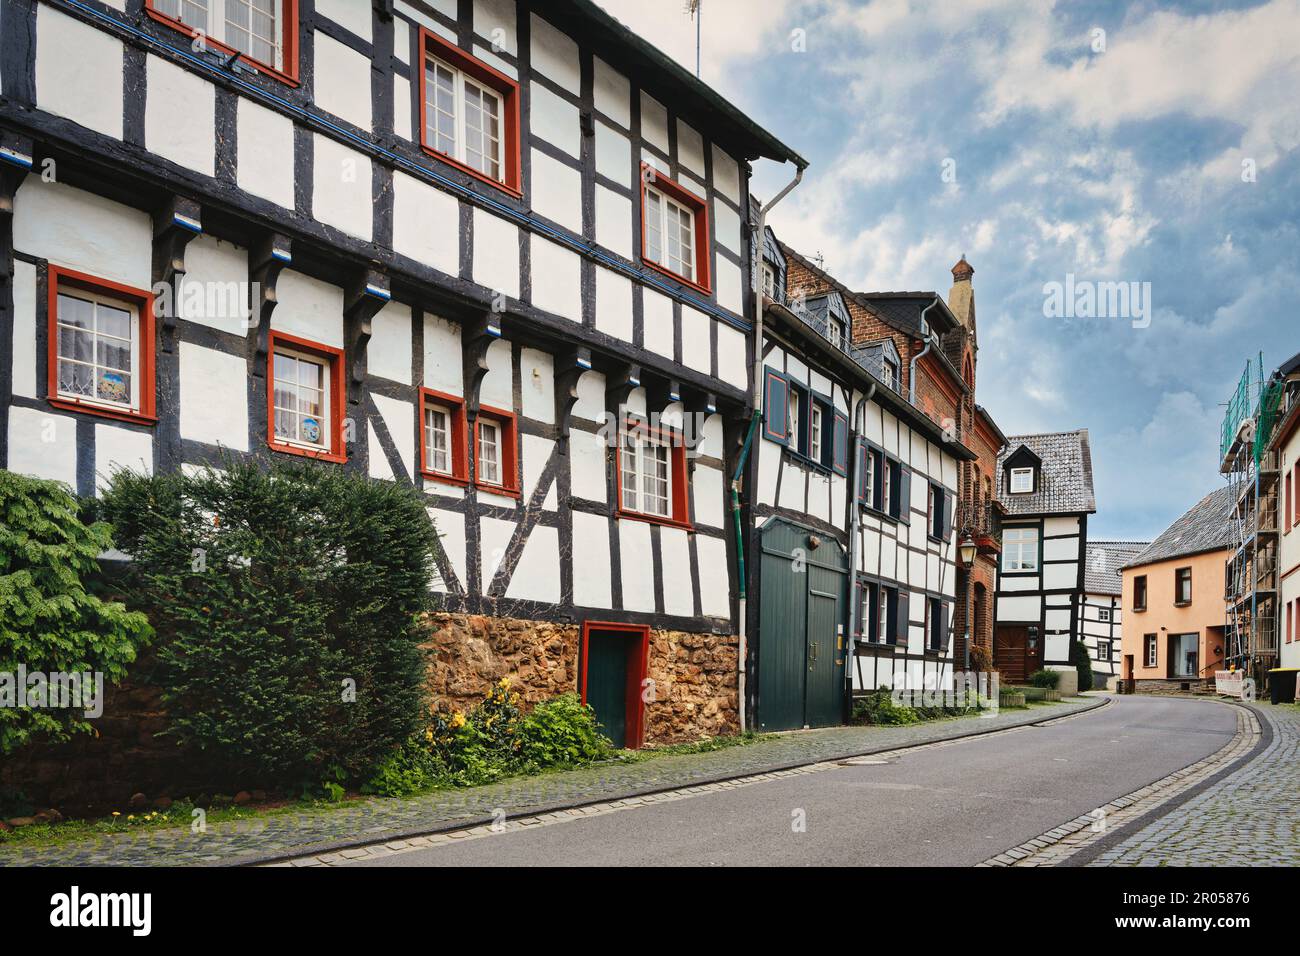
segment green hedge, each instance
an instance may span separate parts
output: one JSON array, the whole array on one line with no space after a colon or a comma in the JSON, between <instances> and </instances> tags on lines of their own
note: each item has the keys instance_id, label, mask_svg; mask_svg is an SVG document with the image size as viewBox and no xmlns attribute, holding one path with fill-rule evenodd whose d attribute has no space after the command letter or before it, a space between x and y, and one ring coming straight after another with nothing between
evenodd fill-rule
<instances>
[{"instance_id":1,"label":"green hedge","mask_svg":"<svg viewBox=\"0 0 1300 956\"><path fill-rule=\"evenodd\" d=\"M98 556L113 545L111 528L104 522L84 523L78 515L78 502L61 483L33 479L0 469L0 675L9 675L0 693L14 696L0 707L0 754L8 754L31 740L61 740L76 732L92 731L85 707L56 708L28 706L27 687L18 685L20 666L29 674L98 672L108 681L119 682L136 653L153 635L145 616L92 593L100 574Z\"/></svg>"},{"instance_id":2,"label":"green hedge","mask_svg":"<svg viewBox=\"0 0 1300 956\"><path fill-rule=\"evenodd\" d=\"M118 529L121 547L135 559L125 580L135 601L146 608L160 634L158 678L172 723L167 732L271 786L363 779L421 726L427 712L426 666L420 617L430 606L436 535L423 504L411 489L308 463L274 463L269 467L228 461L218 470L144 477L124 471L114 475L101 507Z\"/></svg>"}]
</instances>

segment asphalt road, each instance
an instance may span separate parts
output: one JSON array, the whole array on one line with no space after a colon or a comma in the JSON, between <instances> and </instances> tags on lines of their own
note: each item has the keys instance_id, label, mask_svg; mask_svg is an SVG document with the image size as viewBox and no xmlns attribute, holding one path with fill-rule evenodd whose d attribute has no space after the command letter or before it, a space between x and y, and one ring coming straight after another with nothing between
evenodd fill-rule
<instances>
[{"instance_id":1,"label":"asphalt road","mask_svg":"<svg viewBox=\"0 0 1300 956\"><path fill-rule=\"evenodd\" d=\"M1205 702L1145 697L1118 697L1107 708L1049 727L1033 727L916 751L888 763L845 767L566 822L355 862L367 866L654 865L831 865L973 865L1213 753L1230 740L1237 726L1233 710Z\"/></svg>"}]
</instances>

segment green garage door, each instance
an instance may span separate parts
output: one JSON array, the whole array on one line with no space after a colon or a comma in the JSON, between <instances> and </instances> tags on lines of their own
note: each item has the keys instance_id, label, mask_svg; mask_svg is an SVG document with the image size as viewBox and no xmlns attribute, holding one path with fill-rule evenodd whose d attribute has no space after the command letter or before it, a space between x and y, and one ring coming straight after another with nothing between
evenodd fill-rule
<instances>
[{"instance_id":1,"label":"green garage door","mask_svg":"<svg viewBox=\"0 0 1300 956\"><path fill-rule=\"evenodd\" d=\"M842 546L828 536L781 519L772 519L760 530L760 616L756 650L758 677L757 724L764 731L835 725L842 722L844 695L844 643L840 631L847 574L847 555Z\"/></svg>"}]
</instances>

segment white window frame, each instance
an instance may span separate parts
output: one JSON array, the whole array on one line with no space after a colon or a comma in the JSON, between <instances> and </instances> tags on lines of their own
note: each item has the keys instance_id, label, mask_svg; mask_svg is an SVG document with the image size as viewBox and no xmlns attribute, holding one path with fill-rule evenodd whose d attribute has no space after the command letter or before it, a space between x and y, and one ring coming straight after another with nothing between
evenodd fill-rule
<instances>
[{"instance_id":1,"label":"white window frame","mask_svg":"<svg viewBox=\"0 0 1300 956\"><path fill-rule=\"evenodd\" d=\"M1014 494L1025 493L1032 493L1034 489L1034 470L1031 466L1023 468L1011 468L1010 473L1010 480L1009 491ZM1027 481L1021 482L1025 477Z\"/></svg>"},{"instance_id":2,"label":"white window frame","mask_svg":"<svg viewBox=\"0 0 1300 956\"><path fill-rule=\"evenodd\" d=\"M792 451L801 452L804 443L801 438L800 423L800 390L793 386L788 388L788 395L789 439L793 442Z\"/></svg>"},{"instance_id":3,"label":"white window frame","mask_svg":"<svg viewBox=\"0 0 1300 956\"><path fill-rule=\"evenodd\" d=\"M827 336L830 342L837 347L841 346L844 340L844 323L832 314L828 314Z\"/></svg>"},{"instance_id":4,"label":"white window frame","mask_svg":"<svg viewBox=\"0 0 1300 956\"><path fill-rule=\"evenodd\" d=\"M476 479L481 483L494 486L504 486L504 442L506 431L505 424L494 418L481 415L475 429ZM485 461L484 451L487 446L484 440L486 429L492 430L496 434L491 446L495 452L495 461ZM485 477L485 466L491 466L495 471L495 477Z\"/></svg>"},{"instance_id":5,"label":"white window frame","mask_svg":"<svg viewBox=\"0 0 1300 956\"><path fill-rule=\"evenodd\" d=\"M645 224L645 256L671 272L692 282L698 281L695 275L696 257L698 249L698 224L696 210L680 202L654 186L646 184L643 213ZM678 216L678 225L680 229L680 213L690 217L690 238L689 255L683 257L679 231L679 255L675 262L669 251L667 226L670 207ZM652 232L657 236L657 242L652 242ZM657 201L657 205L652 210L653 201Z\"/></svg>"},{"instance_id":6,"label":"white window frame","mask_svg":"<svg viewBox=\"0 0 1300 956\"><path fill-rule=\"evenodd\" d=\"M809 457L816 462L821 463L822 442L823 412L821 405L815 400L810 400L809 445Z\"/></svg>"},{"instance_id":7,"label":"white window frame","mask_svg":"<svg viewBox=\"0 0 1300 956\"><path fill-rule=\"evenodd\" d=\"M894 390L898 390L900 386L899 377L899 366L891 359L887 357L882 359L882 373L885 379L885 384Z\"/></svg>"},{"instance_id":8,"label":"white window frame","mask_svg":"<svg viewBox=\"0 0 1300 956\"><path fill-rule=\"evenodd\" d=\"M56 305L60 312L56 319L56 338L61 341L63 330L89 334L91 342L91 359L87 361L63 356L58 340L53 344L56 354L56 374L55 389L58 397L90 406L127 411L141 410L140 391L140 378L143 373L140 337L140 307L131 301L96 291L76 287L57 290ZM102 337L119 342L129 342L130 348L129 369L117 369L100 364L98 357L98 347L101 336L98 326L98 310L101 306L127 312L130 317L130 330L128 340L106 333ZM99 374L101 370L124 372L130 376L131 385L129 402L120 402L98 397ZM63 362L91 369L93 394L88 396L59 387ZM78 299L91 303L93 322L91 330L84 330L63 321L61 303L62 298Z\"/></svg>"},{"instance_id":9,"label":"white window frame","mask_svg":"<svg viewBox=\"0 0 1300 956\"><path fill-rule=\"evenodd\" d=\"M761 278L761 292L774 300L777 300L776 291L776 273L774 268L764 260L762 267Z\"/></svg>"},{"instance_id":10,"label":"white window frame","mask_svg":"<svg viewBox=\"0 0 1300 956\"><path fill-rule=\"evenodd\" d=\"M881 644L889 644L888 637L889 624L888 619L888 589L882 585L877 587L878 597L878 615L877 642Z\"/></svg>"},{"instance_id":11,"label":"white window frame","mask_svg":"<svg viewBox=\"0 0 1300 956\"><path fill-rule=\"evenodd\" d=\"M1035 527L1009 527L1003 529L1003 560L1002 571L1007 572L1038 572L1040 563L1039 548L1039 530Z\"/></svg>"},{"instance_id":12,"label":"white window frame","mask_svg":"<svg viewBox=\"0 0 1300 956\"><path fill-rule=\"evenodd\" d=\"M272 389L273 397L271 431L277 443L318 452L333 452L333 388L332 363L329 358L282 345L275 345L271 361ZM314 365L322 369L321 410L322 442L314 443L297 438L290 438L280 435L276 427L275 411L291 411L295 414L298 425L295 434L301 433L301 423L304 413L300 410L283 408L275 403L277 386L282 380L277 377L275 359L279 356L291 358L296 362ZM293 384L296 401L299 396L300 382L295 379Z\"/></svg>"},{"instance_id":13,"label":"white window frame","mask_svg":"<svg viewBox=\"0 0 1300 956\"><path fill-rule=\"evenodd\" d=\"M238 51L256 63L260 63L279 71L284 71L285 0L271 0L273 23L273 37L258 37L271 44L273 53L269 61L236 45L228 37L229 16L228 8L247 7L250 13L250 27L255 0L152 0L152 8L161 14L179 22L225 46ZM200 24L186 18L186 7L204 7L206 19ZM219 29L212 29L214 23Z\"/></svg>"},{"instance_id":14,"label":"white window frame","mask_svg":"<svg viewBox=\"0 0 1300 956\"><path fill-rule=\"evenodd\" d=\"M506 171L506 132L505 99L500 92L429 52L425 55L424 100L422 121L425 141L429 148L496 182L505 183ZM466 86L472 87L480 96L490 97L497 105L496 119L498 125L495 156L490 158L498 166L495 174L478 166L469 158L466 99ZM439 145L439 131L429 123L429 111L439 112L437 104L437 75L431 68L434 64L451 74L454 138L450 153Z\"/></svg>"},{"instance_id":15,"label":"white window frame","mask_svg":"<svg viewBox=\"0 0 1300 956\"><path fill-rule=\"evenodd\" d=\"M428 471L447 476L454 475L454 450L452 446L452 413L450 408L439 403L426 402L424 409L424 419L423 438L425 445L425 464ZM432 419L435 414L442 414L444 421L444 426L441 432L444 442L443 448L437 449L430 441L439 431L432 427ZM436 456L440 451L445 456L446 468L439 468L436 464Z\"/></svg>"},{"instance_id":16,"label":"white window frame","mask_svg":"<svg viewBox=\"0 0 1300 956\"><path fill-rule=\"evenodd\" d=\"M620 470L621 506L623 510L651 517L672 520L674 499L673 446L668 443L651 436L644 426L629 425L622 432L619 458ZM664 478L649 473L648 464L658 463L660 450L662 451L665 468ZM647 484L652 481L657 484L663 480L663 496L656 490L647 492ZM663 511L648 506L650 500L659 501L662 497ZM654 449L654 455L647 454L647 449Z\"/></svg>"},{"instance_id":17,"label":"white window frame","mask_svg":"<svg viewBox=\"0 0 1300 956\"><path fill-rule=\"evenodd\" d=\"M1145 666L1149 668L1158 666L1158 635L1145 635L1144 639L1145 649Z\"/></svg>"},{"instance_id":18,"label":"white window frame","mask_svg":"<svg viewBox=\"0 0 1300 956\"><path fill-rule=\"evenodd\" d=\"M1111 610L1107 608L1100 608L1098 611L1099 621L1103 623L1111 623Z\"/></svg>"},{"instance_id":19,"label":"white window frame","mask_svg":"<svg viewBox=\"0 0 1300 956\"><path fill-rule=\"evenodd\" d=\"M865 456L866 462L865 503L868 507L874 507L875 465L876 454L869 448Z\"/></svg>"}]
</instances>

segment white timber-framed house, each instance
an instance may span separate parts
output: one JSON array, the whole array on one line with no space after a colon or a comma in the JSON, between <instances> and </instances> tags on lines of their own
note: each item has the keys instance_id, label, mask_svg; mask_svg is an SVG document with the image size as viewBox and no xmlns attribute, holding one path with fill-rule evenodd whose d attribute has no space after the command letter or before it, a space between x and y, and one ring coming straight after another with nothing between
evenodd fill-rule
<instances>
[{"instance_id":1,"label":"white timber-framed house","mask_svg":"<svg viewBox=\"0 0 1300 956\"><path fill-rule=\"evenodd\" d=\"M239 27L227 0L0 0L0 274L11 278L0 291L0 467L61 481L89 496L117 466L152 471L216 467L230 454L265 461L287 455L414 487L423 496L440 535L437 698L459 706L497 676L513 675L528 698L578 690L618 743L661 742L735 730L739 719L736 547L726 485L749 419L753 308L748 222L750 161L805 162L680 66L586 0L276 0Z\"/></svg>"},{"instance_id":2,"label":"white timber-framed house","mask_svg":"<svg viewBox=\"0 0 1300 956\"><path fill-rule=\"evenodd\" d=\"M769 228L763 244L764 314L762 360L762 426L748 463L753 531L748 551L750 664L755 729L770 730L837 724L847 719L853 694L881 688L934 689L950 687L953 679L952 625L957 576L954 519L959 463L975 455L910 401L899 376L882 372L882 355L899 356L891 341L854 344L854 317L866 311L851 289L832 283L816 295L790 295L788 253ZM948 326L936 318L936 332Z\"/></svg>"},{"instance_id":3,"label":"white timber-framed house","mask_svg":"<svg viewBox=\"0 0 1300 956\"><path fill-rule=\"evenodd\" d=\"M998 460L997 497L1004 507L1002 549L995 596L994 664L1006 682L1020 683L1039 670L1074 671L1070 658L1071 642L1081 637L1079 618L1085 586L1087 518L1096 511L1090 444L1087 428L1074 431L1010 436Z\"/></svg>"},{"instance_id":4,"label":"white timber-framed house","mask_svg":"<svg viewBox=\"0 0 1300 956\"><path fill-rule=\"evenodd\" d=\"M1122 646L1122 569L1148 547L1150 542L1118 540L1098 540L1086 542L1086 564L1084 572L1084 591L1080 599L1078 622L1080 637L1089 654L1094 680L1094 689L1113 689L1121 672Z\"/></svg>"}]
</instances>

